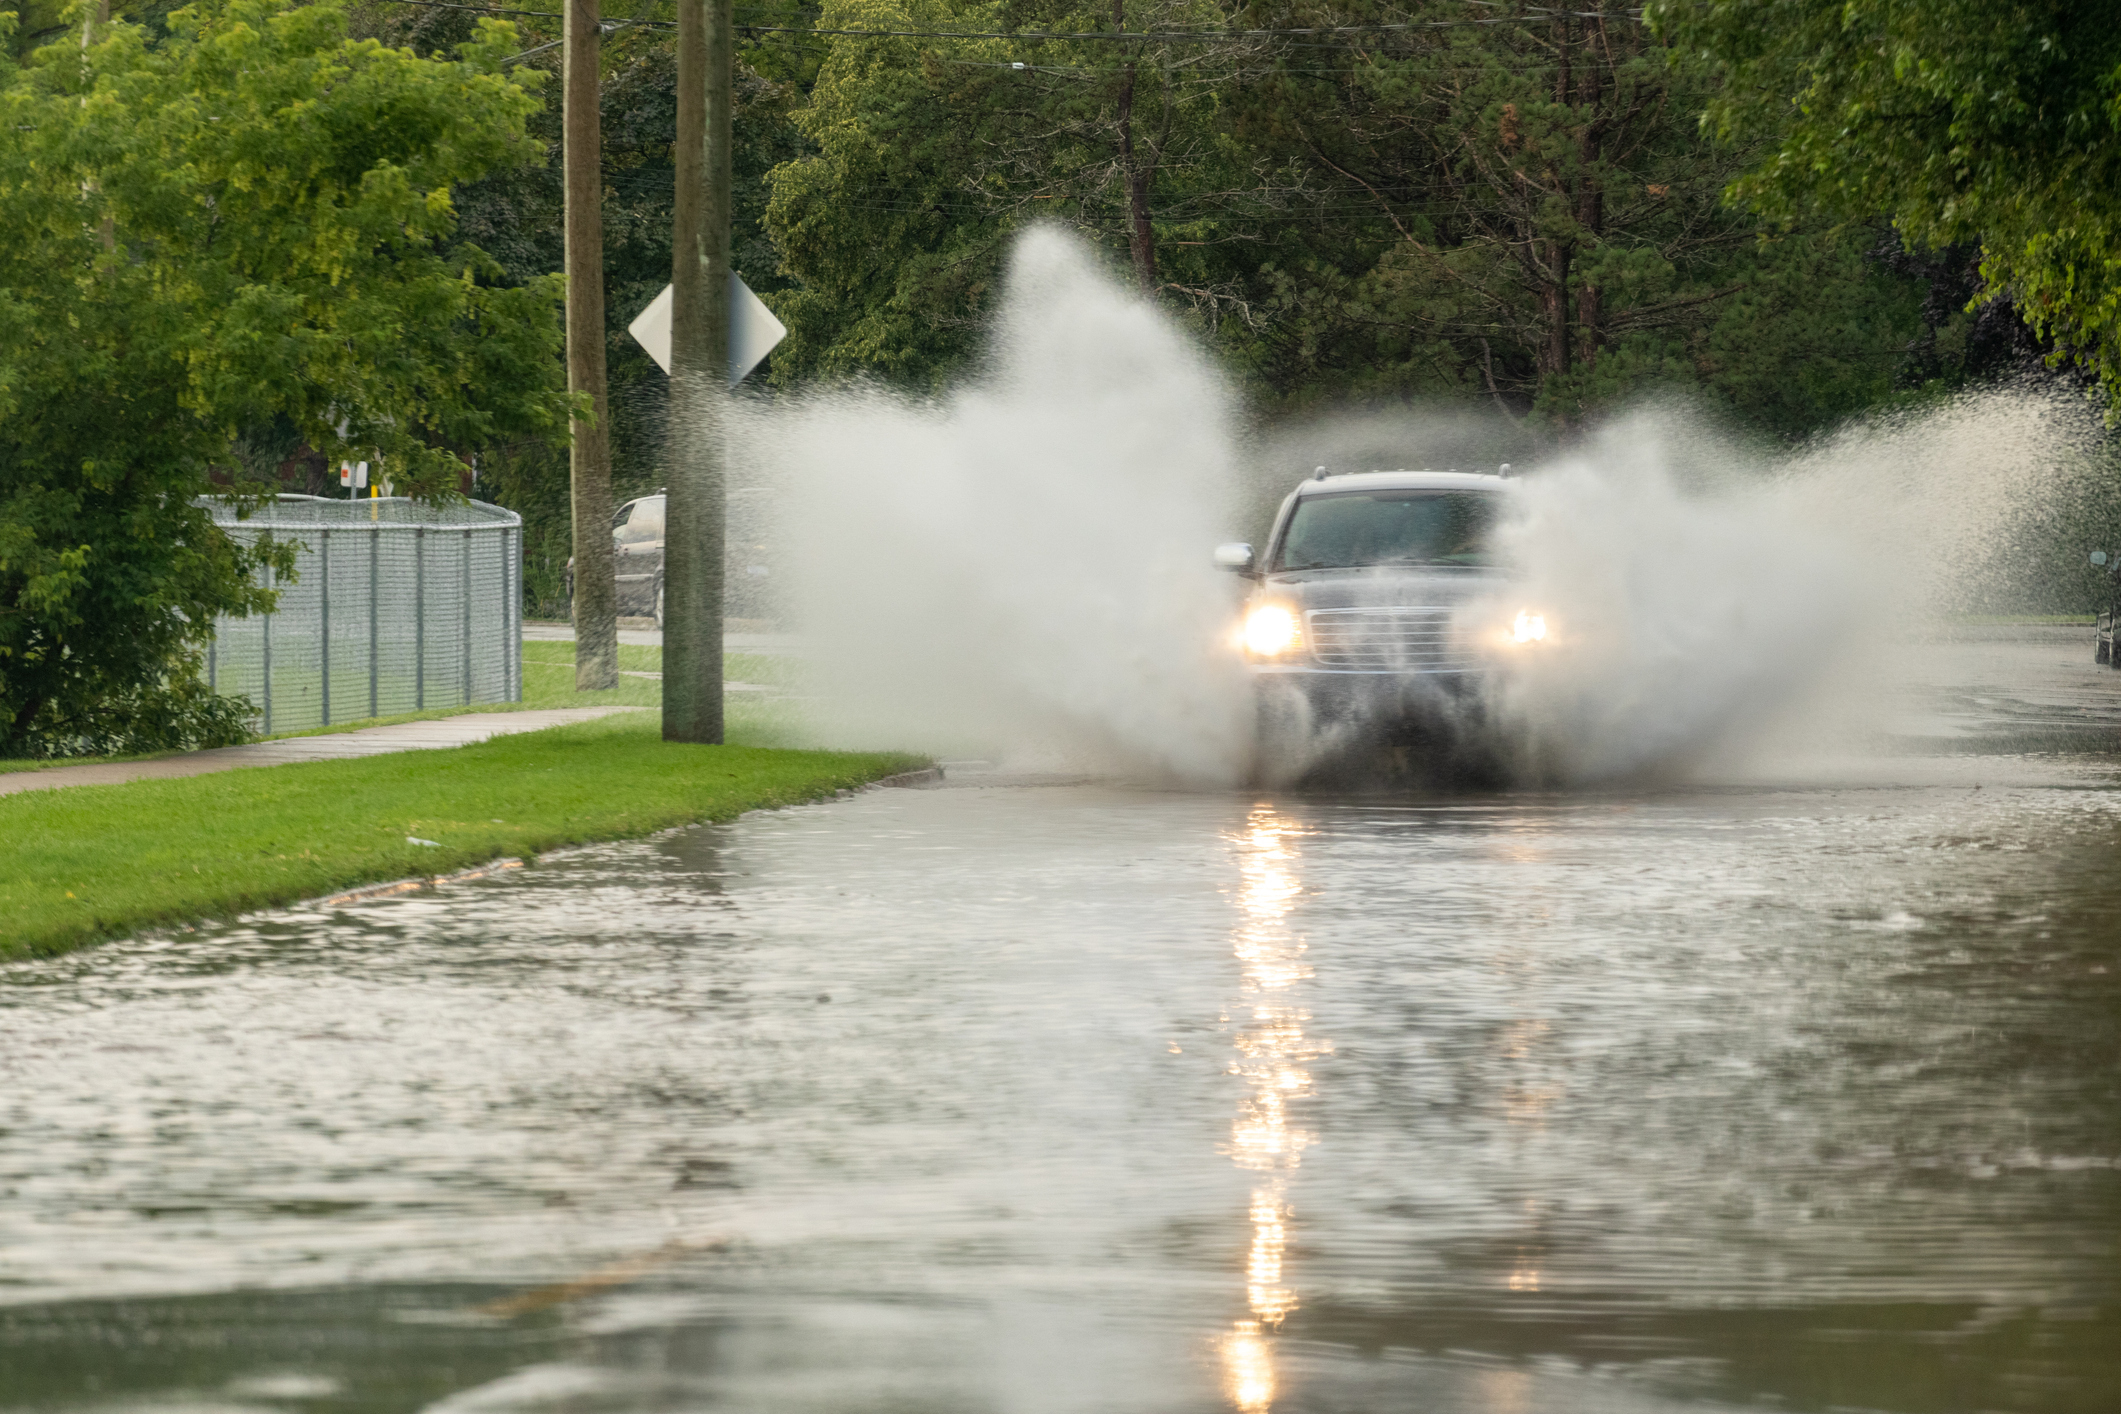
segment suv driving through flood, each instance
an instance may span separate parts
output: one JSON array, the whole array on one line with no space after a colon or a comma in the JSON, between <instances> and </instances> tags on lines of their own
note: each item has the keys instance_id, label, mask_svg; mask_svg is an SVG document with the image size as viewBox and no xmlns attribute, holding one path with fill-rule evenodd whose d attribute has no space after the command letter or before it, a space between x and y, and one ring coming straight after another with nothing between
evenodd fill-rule
<instances>
[{"instance_id":1,"label":"suv driving through flood","mask_svg":"<svg viewBox=\"0 0 2121 1414\"><path fill-rule=\"evenodd\" d=\"M1301 484L1281 503L1263 557L1245 543L1221 546L1215 563L1255 581L1244 607L1239 640L1261 698L1262 751L1286 756L1296 739L1312 742L1370 727L1386 735L1459 723L1472 709L1465 688L1513 648L1544 641L1548 633L1544 614L1506 600L1511 578L1497 562L1493 532L1513 513L1517 484L1498 475L1393 471L1317 477Z\"/></svg>"}]
</instances>

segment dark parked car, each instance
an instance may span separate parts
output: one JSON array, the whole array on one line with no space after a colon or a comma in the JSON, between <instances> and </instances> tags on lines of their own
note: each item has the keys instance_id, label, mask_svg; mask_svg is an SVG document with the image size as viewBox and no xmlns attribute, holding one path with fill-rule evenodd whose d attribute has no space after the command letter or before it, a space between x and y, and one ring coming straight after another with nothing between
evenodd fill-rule
<instances>
[{"instance_id":1,"label":"dark parked car","mask_svg":"<svg viewBox=\"0 0 2121 1414\"><path fill-rule=\"evenodd\" d=\"M630 501L620 506L613 516L614 572L618 613L622 616L652 617L659 630L663 625L664 538L666 495L660 492ZM573 561L570 557L565 570L565 587L571 606L573 594Z\"/></svg>"},{"instance_id":2,"label":"dark parked car","mask_svg":"<svg viewBox=\"0 0 2121 1414\"><path fill-rule=\"evenodd\" d=\"M1246 544L1223 545L1214 553L1217 565L1253 579L1240 631L1242 649L1260 695L1262 751L1269 758L1303 754L1347 728L1434 727L1463 698L1465 685L1515 652L1539 651L1550 635L1545 612L1509 603L1505 592L1511 580L1495 559L1491 533L1512 512L1516 483L1496 475L1395 471L1316 477L1299 485L1280 506L1263 557Z\"/></svg>"}]
</instances>

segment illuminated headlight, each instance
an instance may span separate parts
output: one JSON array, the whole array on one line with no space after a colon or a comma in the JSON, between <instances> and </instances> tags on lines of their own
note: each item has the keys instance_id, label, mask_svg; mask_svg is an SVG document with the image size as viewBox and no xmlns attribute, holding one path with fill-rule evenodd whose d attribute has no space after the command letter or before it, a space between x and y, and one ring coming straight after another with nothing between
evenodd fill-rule
<instances>
[{"instance_id":1,"label":"illuminated headlight","mask_svg":"<svg viewBox=\"0 0 2121 1414\"><path fill-rule=\"evenodd\" d=\"M1296 614L1289 608L1278 604L1267 604L1254 607L1248 614L1243 625L1243 642L1249 652L1258 657L1275 657L1300 647L1302 635Z\"/></svg>"},{"instance_id":2,"label":"illuminated headlight","mask_svg":"<svg viewBox=\"0 0 2121 1414\"><path fill-rule=\"evenodd\" d=\"M1549 635L1545 616L1525 608L1518 612L1508 632L1509 641L1519 645L1545 641Z\"/></svg>"}]
</instances>

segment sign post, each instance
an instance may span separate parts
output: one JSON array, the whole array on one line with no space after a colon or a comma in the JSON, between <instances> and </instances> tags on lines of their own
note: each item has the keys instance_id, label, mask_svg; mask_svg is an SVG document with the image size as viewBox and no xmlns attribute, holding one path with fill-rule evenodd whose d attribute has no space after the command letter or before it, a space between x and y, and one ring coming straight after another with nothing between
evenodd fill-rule
<instances>
[{"instance_id":1,"label":"sign post","mask_svg":"<svg viewBox=\"0 0 2121 1414\"><path fill-rule=\"evenodd\" d=\"M570 424L570 503L574 565L571 613L575 631L575 687L579 691L617 687L617 609L610 521L612 516L608 392L606 375L600 123L601 27L598 0L563 0L563 165L567 367L569 393L589 396L593 419Z\"/></svg>"}]
</instances>

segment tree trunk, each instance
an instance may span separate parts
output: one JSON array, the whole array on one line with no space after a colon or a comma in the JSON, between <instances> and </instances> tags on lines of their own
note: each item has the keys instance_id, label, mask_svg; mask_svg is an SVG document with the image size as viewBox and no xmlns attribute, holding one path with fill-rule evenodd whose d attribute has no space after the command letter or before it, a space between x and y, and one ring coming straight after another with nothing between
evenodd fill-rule
<instances>
[{"instance_id":1,"label":"tree trunk","mask_svg":"<svg viewBox=\"0 0 2121 1414\"><path fill-rule=\"evenodd\" d=\"M22 708L11 718L11 731L5 742L11 746L20 745L47 699L44 694L34 694L27 698Z\"/></svg>"},{"instance_id":2,"label":"tree trunk","mask_svg":"<svg viewBox=\"0 0 2121 1414\"><path fill-rule=\"evenodd\" d=\"M1542 312L1547 328L1541 359L1542 382L1565 378L1571 370L1572 352L1569 287L1574 251L1573 242L1555 236L1546 242L1546 280L1541 289ZM1554 102L1566 106L1572 98L1571 23L1565 14L1556 17L1554 24L1556 63ZM1567 438L1571 421L1566 410L1557 410L1562 435ZM1550 168L1557 183L1567 180L1558 169Z\"/></svg>"},{"instance_id":3,"label":"tree trunk","mask_svg":"<svg viewBox=\"0 0 2121 1414\"><path fill-rule=\"evenodd\" d=\"M1555 42L1557 69L1554 100L1558 105L1566 105L1571 99L1572 75L1570 49L1572 38L1570 20L1565 14L1555 18Z\"/></svg>"},{"instance_id":4,"label":"tree trunk","mask_svg":"<svg viewBox=\"0 0 2121 1414\"><path fill-rule=\"evenodd\" d=\"M718 744L724 740L723 631L733 98L733 17L731 0L680 0L679 15L673 252L672 378L668 441L670 460L665 547L665 616L662 694L662 736L671 741Z\"/></svg>"},{"instance_id":5,"label":"tree trunk","mask_svg":"<svg viewBox=\"0 0 2121 1414\"><path fill-rule=\"evenodd\" d=\"M570 393L590 395L594 420L573 422L570 458L574 563L572 613L576 636L575 685L578 692L616 688L616 602L614 582L601 224L600 125L600 32L597 0L566 0L564 17L563 156L567 366Z\"/></svg>"},{"instance_id":6,"label":"tree trunk","mask_svg":"<svg viewBox=\"0 0 2121 1414\"><path fill-rule=\"evenodd\" d=\"M1593 54L1581 73L1578 96L1582 119L1575 218L1582 232L1580 243L1586 249L1596 249L1603 231L1603 205L1597 165L1601 157L1604 125L1602 73ZM1587 279L1578 289L1576 317L1579 357L1585 368L1595 367L1600 349L1601 291ZM1587 28L1586 45L1591 41Z\"/></svg>"},{"instance_id":7,"label":"tree trunk","mask_svg":"<svg viewBox=\"0 0 2121 1414\"><path fill-rule=\"evenodd\" d=\"M1542 291L1542 309L1547 325L1541 372L1551 379L1567 375L1571 365L1570 314L1567 295L1573 252L1571 242L1554 237L1546 242L1547 281ZM1571 20L1564 14L1555 18L1556 72L1554 102L1565 106L1571 99Z\"/></svg>"},{"instance_id":8,"label":"tree trunk","mask_svg":"<svg viewBox=\"0 0 2121 1414\"><path fill-rule=\"evenodd\" d=\"M1573 254L1570 243L1556 239L1546 242L1546 278L1541 287L1541 308L1547 331L1540 359L1540 371L1546 378L1557 378L1567 374L1571 366L1570 315L1568 303L1568 286Z\"/></svg>"},{"instance_id":9,"label":"tree trunk","mask_svg":"<svg viewBox=\"0 0 2121 1414\"><path fill-rule=\"evenodd\" d=\"M1130 252L1138 282L1144 295L1153 297L1157 288L1154 242L1148 202L1149 173L1138 161L1132 131L1132 116L1136 82L1136 64L1130 60L1123 67L1117 105L1117 117L1121 154L1121 165L1128 205ZM1113 21L1115 30L1124 30L1124 0L1113 0Z\"/></svg>"}]
</instances>

